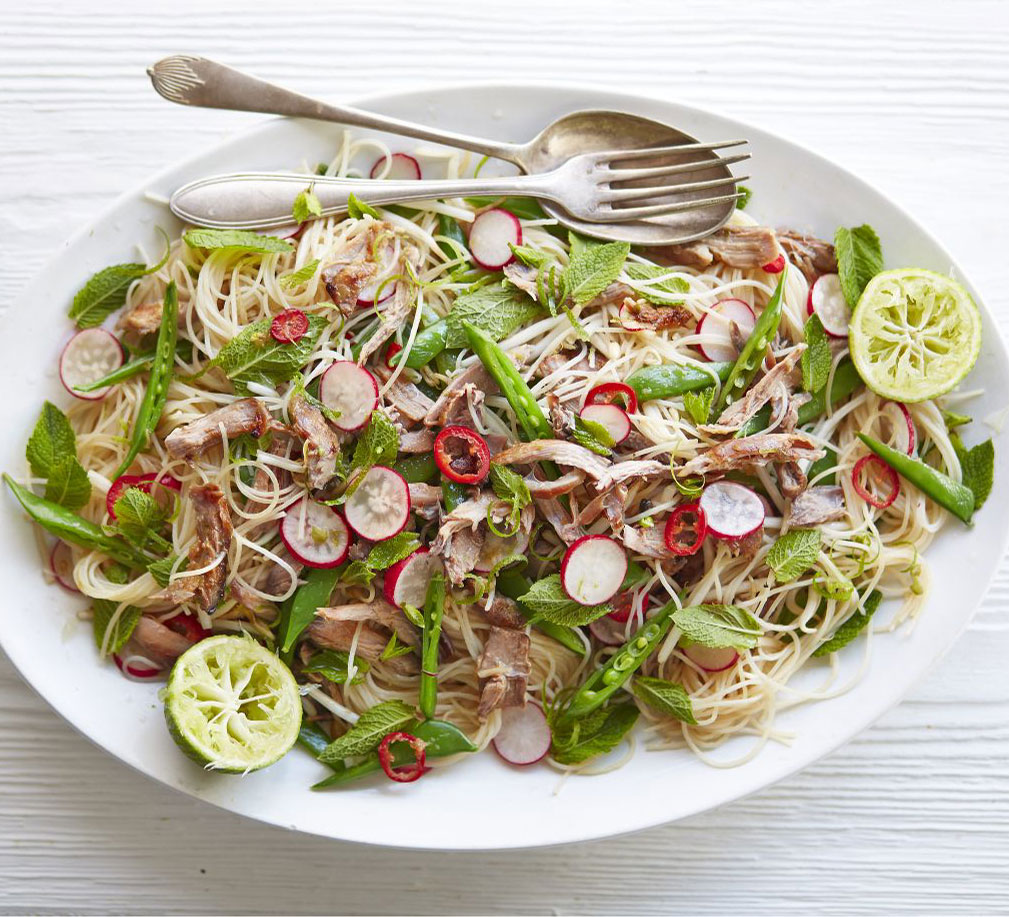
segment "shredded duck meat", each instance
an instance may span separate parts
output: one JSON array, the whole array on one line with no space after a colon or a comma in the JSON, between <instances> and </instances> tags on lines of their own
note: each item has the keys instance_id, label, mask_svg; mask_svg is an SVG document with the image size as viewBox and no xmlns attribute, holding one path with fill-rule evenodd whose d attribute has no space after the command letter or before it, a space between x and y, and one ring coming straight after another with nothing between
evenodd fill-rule
<instances>
[{"instance_id":1,"label":"shredded duck meat","mask_svg":"<svg viewBox=\"0 0 1009 917\"><path fill-rule=\"evenodd\" d=\"M336 253L333 261L324 267L320 275L328 294L336 306L347 316L354 311L361 293L377 277L379 266L371 257L375 239L381 233L392 232L392 227L382 221L369 224L366 230L344 244Z\"/></svg>"},{"instance_id":2,"label":"shredded duck meat","mask_svg":"<svg viewBox=\"0 0 1009 917\"><path fill-rule=\"evenodd\" d=\"M605 475L612 463L583 446L558 439L542 439L514 445L493 457L494 462L507 465L526 465L542 461L551 461L581 471L597 482Z\"/></svg>"},{"instance_id":3,"label":"shredded duck meat","mask_svg":"<svg viewBox=\"0 0 1009 917\"><path fill-rule=\"evenodd\" d=\"M745 396L726 407L715 423L699 427L702 431L715 434L727 434L737 432L779 393L787 396L793 381L790 377L806 345L798 345L793 348L753 385L747 392Z\"/></svg>"},{"instance_id":4,"label":"shredded duck meat","mask_svg":"<svg viewBox=\"0 0 1009 917\"><path fill-rule=\"evenodd\" d=\"M835 249L832 244L810 235L805 235L789 229L778 229L777 234L778 242L791 263L798 267L810 284L823 274L836 273L838 269Z\"/></svg>"},{"instance_id":5,"label":"shredded duck meat","mask_svg":"<svg viewBox=\"0 0 1009 917\"><path fill-rule=\"evenodd\" d=\"M768 227L756 226L726 226L703 239L682 245L659 247L651 250L668 264L688 266L701 270L708 268L715 260L730 267L750 270L760 268L778 257L778 246L775 232Z\"/></svg>"},{"instance_id":6,"label":"shredded duck meat","mask_svg":"<svg viewBox=\"0 0 1009 917\"><path fill-rule=\"evenodd\" d=\"M165 439L165 448L172 459L182 459L189 462L208 449L222 442L221 427L229 440L247 434L257 438L276 425L262 402L254 398L245 398L226 405L172 431Z\"/></svg>"},{"instance_id":7,"label":"shredded duck meat","mask_svg":"<svg viewBox=\"0 0 1009 917\"><path fill-rule=\"evenodd\" d=\"M526 633L510 628L492 625L482 653L477 662L477 673L481 681L481 692L477 715L484 720L494 709L525 706L527 685L531 669L529 660L530 638Z\"/></svg>"},{"instance_id":8,"label":"shredded duck meat","mask_svg":"<svg viewBox=\"0 0 1009 917\"><path fill-rule=\"evenodd\" d=\"M296 394L290 399L289 410L294 430L303 441L303 450L308 488L315 493L322 492L336 477L341 448L339 440L320 409L313 405L302 395Z\"/></svg>"},{"instance_id":9,"label":"shredded duck meat","mask_svg":"<svg viewBox=\"0 0 1009 917\"><path fill-rule=\"evenodd\" d=\"M147 615L140 615L129 640L143 656L164 667L173 662L193 645L189 639Z\"/></svg>"},{"instance_id":10,"label":"shredded duck meat","mask_svg":"<svg viewBox=\"0 0 1009 917\"><path fill-rule=\"evenodd\" d=\"M841 519L847 514L843 488L839 486L827 485L818 485L806 489L793 500L789 517L789 524L795 528L809 527Z\"/></svg>"},{"instance_id":11,"label":"shredded duck meat","mask_svg":"<svg viewBox=\"0 0 1009 917\"><path fill-rule=\"evenodd\" d=\"M729 440L702 452L678 469L678 476L703 475L741 469L770 462L814 461L826 454L813 440L803 434L769 433L759 433L751 436Z\"/></svg>"},{"instance_id":12,"label":"shredded duck meat","mask_svg":"<svg viewBox=\"0 0 1009 917\"><path fill-rule=\"evenodd\" d=\"M470 411L470 404L477 410L481 407L485 396L489 394L497 394L500 389L481 363L475 363L450 382L422 419L425 425L431 427L442 427L454 424L472 426Z\"/></svg>"},{"instance_id":13,"label":"shredded duck meat","mask_svg":"<svg viewBox=\"0 0 1009 917\"><path fill-rule=\"evenodd\" d=\"M120 326L123 331L136 333L142 336L157 332L160 328L163 311L163 303L159 301L150 301L140 303L129 310L120 321Z\"/></svg>"},{"instance_id":14,"label":"shredded duck meat","mask_svg":"<svg viewBox=\"0 0 1009 917\"><path fill-rule=\"evenodd\" d=\"M476 497L462 503L444 517L438 532L430 547L431 552L443 558L447 577L454 585L460 585L467 574L475 568L485 541L484 529L488 510L495 497L490 492L482 492Z\"/></svg>"},{"instance_id":15,"label":"shredded duck meat","mask_svg":"<svg viewBox=\"0 0 1009 917\"><path fill-rule=\"evenodd\" d=\"M319 608L316 617L305 631L306 637L319 647L349 652L354 648L355 654L372 664L380 663L398 674L415 675L420 671L416 654L398 656L382 661L381 656L389 641L391 635L380 621L370 619L370 605L362 606L343 606L339 608ZM358 607L360 611L344 611Z\"/></svg>"}]
</instances>

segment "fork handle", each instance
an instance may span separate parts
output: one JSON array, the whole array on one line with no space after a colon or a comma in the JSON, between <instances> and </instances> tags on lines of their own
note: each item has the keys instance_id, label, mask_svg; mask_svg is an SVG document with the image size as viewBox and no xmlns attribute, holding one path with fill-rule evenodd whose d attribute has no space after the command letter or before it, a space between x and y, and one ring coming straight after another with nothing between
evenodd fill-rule
<instances>
[{"instance_id":1,"label":"fork handle","mask_svg":"<svg viewBox=\"0 0 1009 917\"><path fill-rule=\"evenodd\" d=\"M184 221L201 226L231 229L274 228L293 224L292 206L296 196L311 185L325 215L346 211L350 194L367 204L384 204L475 195L541 197L556 200L545 175L526 175L448 180L382 180L323 177L300 174L267 173L236 173L209 177L192 182L174 191L169 203L173 212Z\"/></svg>"},{"instance_id":2,"label":"fork handle","mask_svg":"<svg viewBox=\"0 0 1009 917\"><path fill-rule=\"evenodd\" d=\"M464 149L508 161L521 167L520 145L488 140L438 129L349 107L331 105L283 88L206 58L184 55L177 55L160 60L147 71L157 92L170 101L201 107L255 112L333 122L387 132Z\"/></svg>"}]
</instances>

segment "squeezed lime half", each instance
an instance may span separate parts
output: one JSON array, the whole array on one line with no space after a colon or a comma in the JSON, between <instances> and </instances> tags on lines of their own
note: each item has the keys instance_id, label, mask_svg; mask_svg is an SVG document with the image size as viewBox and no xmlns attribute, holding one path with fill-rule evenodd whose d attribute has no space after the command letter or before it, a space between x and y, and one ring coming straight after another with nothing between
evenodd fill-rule
<instances>
[{"instance_id":1,"label":"squeezed lime half","mask_svg":"<svg viewBox=\"0 0 1009 917\"><path fill-rule=\"evenodd\" d=\"M850 352L858 372L869 388L881 396L900 402L918 402L936 397L950 390L964 378L976 362L981 344L981 319L979 310L964 287L949 277L925 269L911 268L885 271L875 276L865 288L854 311L849 331Z\"/></svg>"},{"instance_id":2,"label":"squeezed lime half","mask_svg":"<svg viewBox=\"0 0 1009 917\"><path fill-rule=\"evenodd\" d=\"M164 691L165 715L170 733L183 751L205 767L229 773L243 773L269 766L280 758L295 744L301 724L302 708L298 686L288 667L275 655L248 637L221 635L199 641L176 661Z\"/></svg>"}]
</instances>

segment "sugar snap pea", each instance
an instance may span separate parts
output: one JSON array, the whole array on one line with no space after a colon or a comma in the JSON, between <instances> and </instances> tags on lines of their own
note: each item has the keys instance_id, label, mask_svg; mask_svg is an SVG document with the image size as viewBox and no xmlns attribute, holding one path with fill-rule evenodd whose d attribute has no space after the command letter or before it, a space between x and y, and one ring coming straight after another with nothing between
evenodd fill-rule
<instances>
[{"instance_id":1,"label":"sugar snap pea","mask_svg":"<svg viewBox=\"0 0 1009 917\"><path fill-rule=\"evenodd\" d=\"M640 402L679 396L689 391L696 391L712 385L712 372L724 383L733 367L733 362L709 363L710 372L690 365L668 364L644 367L631 374L625 381L635 392Z\"/></svg>"},{"instance_id":2,"label":"sugar snap pea","mask_svg":"<svg viewBox=\"0 0 1009 917\"><path fill-rule=\"evenodd\" d=\"M86 549L98 551L131 568L143 570L152 560L117 536L107 534L101 527L58 504L38 496L15 482L8 474L4 473L3 479L29 516L45 530L62 540Z\"/></svg>"},{"instance_id":3,"label":"sugar snap pea","mask_svg":"<svg viewBox=\"0 0 1009 917\"><path fill-rule=\"evenodd\" d=\"M719 394L714 407L713 416L718 417L727 405L743 395L749 387L762 364L767 347L773 340L777 332L782 313L784 287L788 273L787 263L781 274L776 289L755 323L754 327L735 362Z\"/></svg>"},{"instance_id":4,"label":"sugar snap pea","mask_svg":"<svg viewBox=\"0 0 1009 917\"><path fill-rule=\"evenodd\" d=\"M168 388L173 370L177 339L178 299L176 284L173 280L166 289L160 327L147 387L136 418L130 447L125 458L115 473L115 477L120 477L126 471L139 452L147 446L149 438L154 431L161 416L167 397Z\"/></svg>"},{"instance_id":5,"label":"sugar snap pea","mask_svg":"<svg viewBox=\"0 0 1009 917\"><path fill-rule=\"evenodd\" d=\"M571 699L564 713L564 717L579 718L585 716L602 705L619 690L657 647L672 626L672 615L679 607L671 600L657 614L644 623L626 643L584 682Z\"/></svg>"}]
</instances>

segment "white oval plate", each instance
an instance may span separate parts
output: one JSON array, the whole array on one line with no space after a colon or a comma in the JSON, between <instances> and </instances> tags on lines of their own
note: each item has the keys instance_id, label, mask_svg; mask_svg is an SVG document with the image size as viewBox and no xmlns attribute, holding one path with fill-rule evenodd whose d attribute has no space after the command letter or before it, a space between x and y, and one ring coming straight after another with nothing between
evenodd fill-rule
<instances>
[{"instance_id":1,"label":"white oval plate","mask_svg":"<svg viewBox=\"0 0 1009 917\"><path fill-rule=\"evenodd\" d=\"M30 529L8 495L4 497L0 579L7 584L0 642L25 679L78 730L130 766L190 795L262 821L339 839L410 848L473 849L526 847L592 839L640 829L695 814L765 787L829 753L891 708L950 647L981 600L1004 550L1009 516L1000 510L1009 497L1009 474L996 473L994 492L971 533L954 520L927 552L933 591L914 629L873 637L865 676L847 693L781 714L775 726L795 736L790 746L770 742L749 762L731 769L710 768L687 752L637 753L626 767L600 776L568 779L559 791L559 776L547 767L510 768L489 751L406 787L379 780L319 794L308 790L326 771L298 749L267 770L242 778L206 773L178 753L164 725L156 686L129 683L112 665L98 665L89 627L73 617L84 601L43 582ZM702 139L750 138L754 195L748 212L772 225L811 230L828 239L837 225L871 224L881 236L888 266L920 266L959 273L940 244L884 196L835 165L794 144L738 122L668 102L589 89L481 86L434 90L376 98L363 104L381 112L474 134L524 141L561 113L586 108L624 109L669 122ZM22 293L4 321L0 355L8 390L5 398L1 468L22 473L25 441L45 396L60 404L68 400L55 375L56 359L70 328L64 314L75 290L95 269L133 259L137 241L153 254L159 245L154 226L177 229L166 209L143 196L149 190L166 196L182 183L209 173L283 167L330 158L340 127L307 122L272 121L164 173L119 200L90 227L77 234ZM991 317L985 312L982 354L967 384L988 392L969 407L980 418L1004 407L1009 388L1009 363ZM840 684L856 672L867 644L861 640L844 656ZM742 737L719 750L721 760L746 753L754 739ZM413 141L385 137L394 150L412 150Z\"/></svg>"}]
</instances>

